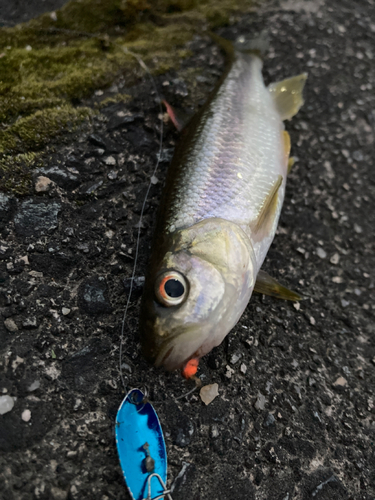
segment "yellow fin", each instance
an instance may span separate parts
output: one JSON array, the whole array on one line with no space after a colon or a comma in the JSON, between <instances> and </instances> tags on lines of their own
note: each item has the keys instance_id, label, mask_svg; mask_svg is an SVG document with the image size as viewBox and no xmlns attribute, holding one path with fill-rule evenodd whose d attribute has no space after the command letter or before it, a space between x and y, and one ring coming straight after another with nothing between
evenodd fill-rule
<instances>
[{"instance_id":1,"label":"yellow fin","mask_svg":"<svg viewBox=\"0 0 375 500\"><path fill-rule=\"evenodd\" d=\"M292 168L295 163L295 159L294 157L290 157L288 161L287 170L288 175L292 169Z\"/></svg>"},{"instance_id":2,"label":"yellow fin","mask_svg":"<svg viewBox=\"0 0 375 500\"><path fill-rule=\"evenodd\" d=\"M277 208L278 192L283 180L283 176L279 175L277 179L271 189L257 218L254 229L256 233L264 225L270 220L272 220Z\"/></svg>"},{"instance_id":3,"label":"yellow fin","mask_svg":"<svg viewBox=\"0 0 375 500\"><path fill-rule=\"evenodd\" d=\"M288 162L291 148L291 143L290 136L288 132L284 130L283 133L283 143L284 149L285 163L287 166Z\"/></svg>"},{"instance_id":4,"label":"yellow fin","mask_svg":"<svg viewBox=\"0 0 375 500\"><path fill-rule=\"evenodd\" d=\"M296 301L302 300L301 296L295 292L285 287L267 273L264 271L260 270L258 274L255 286L253 291L281 299Z\"/></svg>"},{"instance_id":5,"label":"yellow fin","mask_svg":"<svg viewBox=\"0 0 375 500\"><path fill-rule=\"evenodd\" d=\"M302 93L307 77L307 73L303 73L294 77L268 85L268 89L275 102L276 106L282 120L290 119L296 114L304 103Z\"/></svg>"}]
</instances>

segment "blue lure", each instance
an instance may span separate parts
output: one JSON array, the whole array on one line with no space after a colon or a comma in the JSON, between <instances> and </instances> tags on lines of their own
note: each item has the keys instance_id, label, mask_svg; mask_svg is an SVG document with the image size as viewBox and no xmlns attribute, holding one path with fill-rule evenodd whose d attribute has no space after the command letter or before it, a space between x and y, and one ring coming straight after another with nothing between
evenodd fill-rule
<instances>
[{"instance_id":1,"label":"blue lure","mask_svg":"<svg viewBox=\"0 0 375 500\"><path fill-rule=\"evenodd\" d=\"M146 401L143 393L137 389L133 389L126 396L119 408L116 419L116 441L119 458L126 484L133 500L154 500L166 498L172 500L169 492L166 487L167 475L167 457L165 443L159 419L152 405Z\"/></svg>"}]
</instances>

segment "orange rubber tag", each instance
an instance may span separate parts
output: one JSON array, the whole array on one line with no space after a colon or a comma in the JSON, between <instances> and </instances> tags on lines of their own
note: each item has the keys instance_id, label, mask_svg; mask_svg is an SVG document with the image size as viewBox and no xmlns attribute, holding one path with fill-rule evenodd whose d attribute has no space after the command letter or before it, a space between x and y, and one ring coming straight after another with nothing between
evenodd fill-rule
<instances>
[{"instance_id":1,"label":"orange rubber tag","mask_svg":"<svg viewBox=\"0 0 375 500\"><path fill-rule=\"evenodd\" d=\"M182 376L187 379L188 379L194 376L197 372L199 363L199 359L197 358L192 358L187 362L182 370Z\"/></svg>"}]
</instances>

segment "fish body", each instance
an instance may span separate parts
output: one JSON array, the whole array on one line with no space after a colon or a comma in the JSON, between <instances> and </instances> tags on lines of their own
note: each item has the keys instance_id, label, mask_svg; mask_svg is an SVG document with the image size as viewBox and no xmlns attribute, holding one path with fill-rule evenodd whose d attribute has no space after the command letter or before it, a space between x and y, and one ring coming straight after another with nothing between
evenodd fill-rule
<instances>
[{"instance_id":1,"label":"fish body","mask_svg":"<svg viewBox=\"0 0 375 500\"><path fill-rule=\"evenodd\" d=\"M191 122L177 148L168 174L160 209L153 247L149 272L146 278L140 318L141 341L145 355L156 365L171 370L181 367L189 360L203 356L220 343L240 318L252 294L258 273L274 237L284 198L290 144L282 120L293 116L302 104L301 94L306 74L268 87L263 83L261 58L252 53L235 52L232 64L213 97Z\"/></svg>"}]
</instances>

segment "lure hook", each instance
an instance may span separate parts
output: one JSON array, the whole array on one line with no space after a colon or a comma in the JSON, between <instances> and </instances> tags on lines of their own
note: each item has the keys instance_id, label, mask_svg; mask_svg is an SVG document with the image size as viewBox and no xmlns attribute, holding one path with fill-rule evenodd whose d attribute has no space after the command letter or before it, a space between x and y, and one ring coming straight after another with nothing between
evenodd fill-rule
<instances>
[{"instance_id":1,"label":"lure hook","mask_svg":"<svg viewBox=\"0 0 375 500\"><path fill-rule=\"evenodd\" d=\"M142 500L159 500L167 498L169 500L173 500L170 494L171 490L167 490L166 486L159 474L156 473L150 474L147 480L147 484L148 492L147 497ZM163 493L162 494L157 496L158 497L152 497L151 494L151 481L154 477L158 479L163 489Z\"/></svg>"}]
</instances>

